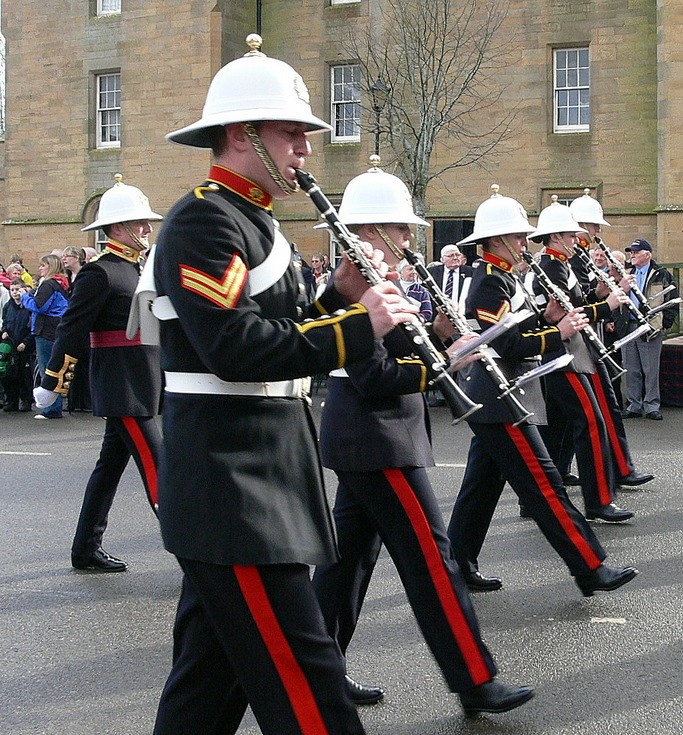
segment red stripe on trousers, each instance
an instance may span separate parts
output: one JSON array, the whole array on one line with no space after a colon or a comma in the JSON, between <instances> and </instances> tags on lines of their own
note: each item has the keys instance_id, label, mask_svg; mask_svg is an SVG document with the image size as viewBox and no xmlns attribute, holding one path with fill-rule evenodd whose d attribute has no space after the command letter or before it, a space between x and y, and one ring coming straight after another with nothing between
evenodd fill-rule
<instances>
[{"instance_id":1,"label":"red stripe on trousers","mask_svg":"<svg viewBox=\"0 0 683 735\"><path fill-rule=\"evenodd\" d=\"M597 483L598 495L602 506L608 505L613 499L613 495L607 479L605 457L609 455L609 447L603 446L600 435L597 416L593 405L587 392L578 375L567 371L565 375L578 398L587 420Z\"/></svg>"},{"instance_id":2,"label":"red stripe on trousers","mask_svg":"<svg viewBox=\"0 0 683 735\"><path fill-rule=\"evenodd\" d=\"M601 380L599 374L590 374L596 396L602 412L606 425L611 444L616 460L619 472L621 477L627 477L632 471L614 422L612 411Z\"/></svg>"},{"instance_id":3,"label":"red stripe on trousers","mask_svg":"<svg viewBox=\"0 0 683 735\"><path fill-rule=\"evenodd\" d=\"M433 584L447 620L462 654L473 682L477 685L490 681L492 674L486 663L454 590L441 553L432 533L431 527L422 507L404 473L399 469L385 469L383 472L402 505L419 542Z\"/></svg>"},{"instance_id":4,"label":"red stripe on trousers","mask_svg":"<svg viewBox=\"0 0 683 735\"><path fill-rule=\"evenodd\" d=\"M598 568L602 563L595 552L577 528L542 468L534 451L521 429L510 424L504 424L505 428L530 471L538 487L547 501L552 512L571 541L588 566L590 570Z\"/></svg>"},{"instance_id":5,"label":"red stripe on trousers","mask_svg":"<svg viewBox=\"0 0 683 735\"><path fill-rule=\"evenodd\" d=\"M257 567L236 565L233 568L246 603L279 675L297 721L303 735L330 735L310 685L294 654L278 620L269 598Z\"/></svg>"},{"instance_id":6,"label":"red stripe on trousers","mask_svg":"<svg viewBox=\"0 0 683 735\"><path fill-rule=\"evenodd\" d=\"M155 508L158 507L158 484L157 469L152 452L139 425L134 417L124 416L121 419L135 445L140 456L146 479L151 502Z\"/></svg>"}]
</instances>

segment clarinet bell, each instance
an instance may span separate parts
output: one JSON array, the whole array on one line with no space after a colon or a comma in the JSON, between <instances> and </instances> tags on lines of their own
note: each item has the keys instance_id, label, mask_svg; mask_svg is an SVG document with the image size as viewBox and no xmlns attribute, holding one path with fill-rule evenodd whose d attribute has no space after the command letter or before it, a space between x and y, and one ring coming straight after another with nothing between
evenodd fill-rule
<instances>
[{"instance_id":1,"label":"clarinet bell","mask_svg":"<svg viewBox=\"0 0 683 735\"><path fill-rule=\"evenodd\" d=\"M524 423L533 416L533 413L528 411L521 403L518 399L511 391L500 397L505 403L513 418L512 425L517 426Z\"/></svg>"},{"instance_id":2,"label":"clarinet bell","mask_svg":"<svg viewBox=\"0 0 683 735\"><path fill-rule=\"evenodd\" d=\"M626 369L618 365L610 355L605 355L599 359L606 367L611 383L626 373Z\"/></svg>"},{"instance_id":3,"label":"clarinet bell","mask_svg":"<svg viewBox=\"0 0 683 735\"><path fill-rule=\"evenodd\" d=\"M451 412L453 418L452 425L456 425L461 421L467 418L481 408L482 404L475 403L466 395L447 372L442 372L434 381L434 385L438 386Z\"/></svg>"}]
</instances>

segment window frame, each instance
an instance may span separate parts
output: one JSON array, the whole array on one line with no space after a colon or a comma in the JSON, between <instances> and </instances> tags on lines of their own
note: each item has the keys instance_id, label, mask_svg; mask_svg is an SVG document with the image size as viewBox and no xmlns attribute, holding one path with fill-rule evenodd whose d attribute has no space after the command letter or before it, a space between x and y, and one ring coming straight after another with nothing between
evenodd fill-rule
<instances>
[{"instance_id":1,"label":"window frame","mask_svg":"<svg viewBox=\"0 0 683 735\"><path fill-rule=\"evenodd\" d=\"M553 121L553 132L561 134L589 132L591 112L590 77L591 68L590 47L586 45L553 48L552 56ZM577 112L578 122L568 122L573 110ZM560 122L560 110L566 110L567 122ZM570 67L570 57L571 53L576 53L576 63ZM583 111L587 111L587 122L581 122ZM582 66L581 55L586 54L586 64ZM566 55L563 66L561 66L559 56ZM575 81L569 78L576 76ZM587 79L581 79L585 75Z\"/></svg>"},{"instance_id":2,"label":"window frame","mask_svg":"<svg viewBox=\"0 0 683 735\"><path fill-rule=\"evenodd\" d=\"M332 143L356 143L361 141L361 72L359 63L347 62L330 66L330 119L332 127L331 138ZM356 79L348 80L342 79L339 83L335 77L337 70L346 70L349 69L355 70ZM338 97L337 92L342 89L346 89L353 84L357 87L357 98L344 99L343 95ZM350 124L356 126L356 131L351 134L340 134L338 130L340 124ZM340 114L340 110L345 112L354 105L358 115L345 116Z\"/></svg>"},{"instance_id":3,"label":"window frame","mask_svg":"<svg viewBox=\"0 0 683 735\"><path fill-rule=\"evenodd\" d=\"M117 15L121 14L121 8L122 0L107 0L110 2L116 2L118 6L116 10L107 10L103 8L104 0L96 0L96 16L106 16Z\"/></svg>"},{"instance_id":4,"label":"window frame","mask_svg":"<svg viewBox=\"0 0 683 735\"><path fill-rule=\"evenodd\" d=\"M96 149L112 149L121 148L122 142L122 118L121 114L122 110L122 95L121 70L113 70L105 72L99 72L95 74L95 145ZM102 94L108 95L113 93L115 96L118 92L118 106L113 106L101 107L101 98ZM114 140L103 140L102 136L102 132L104 127L118 127L118 138ZM101 90L102 79L118 77L118 89L108 90ZM105 122L104 118L113 112L118 112L118 122L112 123L108 120Z\"/></svg>"}]
</instances>

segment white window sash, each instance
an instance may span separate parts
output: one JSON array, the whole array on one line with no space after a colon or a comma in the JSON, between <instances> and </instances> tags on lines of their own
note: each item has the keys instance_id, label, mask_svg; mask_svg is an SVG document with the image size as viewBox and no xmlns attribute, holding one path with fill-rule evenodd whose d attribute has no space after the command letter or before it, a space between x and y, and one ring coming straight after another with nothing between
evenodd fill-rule
<instances>
[{"instance_id":1,"label":"white window sash","mask_svg":"<svg viewBox=\"0 0 683 735\"><path fill-rule=\"evenodd\" d=\"M360 142L360 66L351 64L331 66L331 121L333 129L331 138L332 142Z\"/></svg>"},{"instance_id":2,"label":"white window sash","mask_svg":"<svg viewBox=\"0 0 683 735\"><path fill-rule=\"evenodd\" d=\"M96 125L96 148L121 148L121 76L119 72L109 74L102 74L97 76Z\"/></svg>"},{"instance_id":3,"label":"white window sash","mask_svg":"<svg viewBox=\"0 0 683 735\"><path fill-rule=\"evenodd\" d=\"M553 131L558 133L586 132L590 130L590 58L586 47L555 49L553 56ZM582 65L581 57L587 57Z\"/></svg>"}]
</instances>

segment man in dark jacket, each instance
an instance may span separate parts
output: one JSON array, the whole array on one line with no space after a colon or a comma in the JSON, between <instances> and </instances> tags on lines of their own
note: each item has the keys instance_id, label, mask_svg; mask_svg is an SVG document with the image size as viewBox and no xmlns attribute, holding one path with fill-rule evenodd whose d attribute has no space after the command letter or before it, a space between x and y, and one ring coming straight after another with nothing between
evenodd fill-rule
<instances>
[{"instance_id":1,"label":"man in dark jacket","mask_svg":"<svg viewBox=\"0 0 683 735\"><path fill-rule=\"evenodd\" d=\"M677 306L672 306L659 313L649 322L660 331L656 336L633 340L622 347L623 366L628 370L624 378L626 386L626 406L622 416L625 418L644 417L653 420L662 420L659 383L659 373L663 336L673 324L677 314ZM625 251L631 254L631 272L635 275L637 287L648 300L673 283L673 276L664 268L659 266L653 259L652 246L646 239L638 238ZM627 333L640 325L632 315L628 320ZM637 307L642 309L642 305L632 290L630 296ZM665 296L666 300L677 297L677 291L674 290Z\"/></svg>"},{"instance_id":2,"label":"man in dark jacket","mask_svg":"<svg viewBox=\"0 0 683 735\"><path fill-rule=\"evenodd\" d=\"M160 410L161 374L158 346L142 345L138 337L128 341L125 331L133 295L139 279L139 261L147 247L152 228L150 221L163 219L151 210L147 197L136 187L125 185L117 174L117 183L102 196L97 220L82 230L104 229L109 241L100 256L84 265L74 283L72 298L59 326L45 376L40 387L34 390L37 405L43 406L68 393L81 349L89 337L91 350L90 366L93 415L106 418L105 430L100 456L87 485L71 552L72 566L77 569L99 572L123 572L127 567L125 562L103 551L101 544L111 506L121 477L132 455L140 472L150 504L154 510L157 505L157 462L161 439L155 417Z\"/></svg>"}]
</instances>

